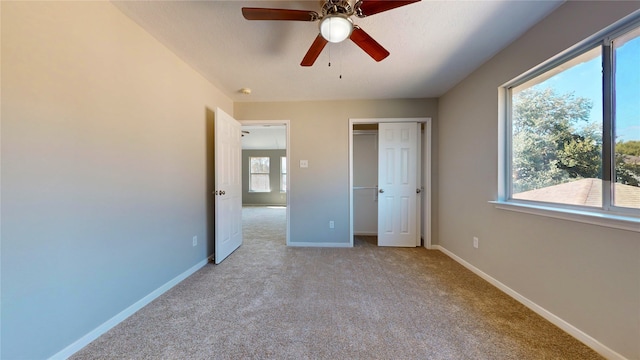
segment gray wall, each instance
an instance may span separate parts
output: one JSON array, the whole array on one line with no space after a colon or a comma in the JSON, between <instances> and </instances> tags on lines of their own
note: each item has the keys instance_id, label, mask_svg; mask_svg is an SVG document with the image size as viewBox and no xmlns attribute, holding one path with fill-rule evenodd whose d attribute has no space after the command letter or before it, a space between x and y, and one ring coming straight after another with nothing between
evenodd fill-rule
<instances>
[{"instance_id":1,"label":"gray wall","mask_svg":"<svg viewBox=\"0 0 640 360\"><path fill-rule=\"evenodd\" d=\"M280 177L281 165L280 161L281 157L286 156L286 150L242 150L242 175L243 187L242 199L243 205L286 205L286 193L280 192ZM249 157L270 157L270 182L271 192L249 192Z\"/></svg>"},{"instance_id":2,"label":"gray wall","mask_svg":"<svg viewBox=\"0 0 640 360\"><path fill-rule=\"evenodd\" d=\"M620 354L630 359L640 359L640 233L620 230L496 209L489 201L496 200L498 184L498 88L506 82L591 35L640 7L640 2L592 2L572 1L565 4L443 96L439 103L439 159L436 173L439 178L439 244L476 267ZM480 240L479 250L472 247L472 236L478 236ZM473 173L473 182L466 175Z\"/></svg>"},{"instance_id":3,"label":"gray wall","mask_svg":"<svg viewBox=\"0 0 640 360\"><path fill-rule=\"evenodd\" d=\"M317 101L313 102L243 102L234 104L234 113L237 120L290 120L290 136L291 142L288 146L291 162L289 169L290 183L290 241L294 243L324 244L349 244L349 219L348 142L349 118L432 117L434 125L434 134L437 133L437 116L438 108L436 99L399 99L390 100ZM299 168L299 160L308 160L309 168ZM437 206L437 191L434 191L432 206ZM335 229L329 229L328 224L330 220L335 220ZM437 155L434 151L434 165L437 164ZM435 241L435 234L433 226L432 235ZM437 190L437 181L433 183Z\"/></svg>"},{"instance_id":4,"label":"gray wall","mask_svg":"<svg viewBox=\"0 0 640 360\"><path fill-rule=\"evenodd\" d=\"M3 2L1 18L2 50L1 72L2 218L1 241L1 359L42 359L52 356L153 291L206 259L211 250L207 243L206 109L218 106L232 114L232 101L108 2ZM198 236L199 246L192 247L192 236Z\"/></svg>"}]
</instances>

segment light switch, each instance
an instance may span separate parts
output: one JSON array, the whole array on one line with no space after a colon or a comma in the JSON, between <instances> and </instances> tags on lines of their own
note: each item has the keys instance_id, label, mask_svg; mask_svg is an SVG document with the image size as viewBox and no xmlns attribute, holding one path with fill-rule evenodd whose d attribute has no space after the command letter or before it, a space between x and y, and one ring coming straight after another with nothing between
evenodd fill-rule
<instances>
[{"instance_id":1,"label":"light switch","mask_svg":"<svg viewBox=\"0 0 640 360\"><path fill-rule=\"evenodd\" d=\"M300 167L303 168L308 168L308 160L300 160Z\"/></svg>"}]
</instances>

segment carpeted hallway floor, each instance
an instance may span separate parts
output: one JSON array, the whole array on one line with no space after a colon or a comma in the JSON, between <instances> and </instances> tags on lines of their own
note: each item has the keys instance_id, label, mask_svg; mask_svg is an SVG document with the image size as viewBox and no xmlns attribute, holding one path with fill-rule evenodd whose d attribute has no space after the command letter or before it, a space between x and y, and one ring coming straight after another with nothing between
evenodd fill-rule
<instances>
[{"instance_id":1,"label":"carpeted hallway floor","mask_svg":"<svg viewBox=\"0 0 640 360\"><path fill-rule=\"evenodd\" d=\"M597 354L573 338L438 251L421 248L379 248L366 238L357 238L355 248L286 248L285 243L285 208L246 207L243 211L244 244L220 265L209 264L74 355L72 359L407 359L601 359Z\"/></svg>"}]
</instances>

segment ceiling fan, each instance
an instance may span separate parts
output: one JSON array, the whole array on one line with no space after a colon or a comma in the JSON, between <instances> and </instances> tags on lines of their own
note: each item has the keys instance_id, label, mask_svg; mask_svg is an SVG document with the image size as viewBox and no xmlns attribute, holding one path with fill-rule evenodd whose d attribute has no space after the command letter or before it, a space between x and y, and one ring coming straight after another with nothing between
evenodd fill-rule
<instances>
[{"instance_id":1,"label":"ceiling fan","mask_svg":"<svg viewBox=\"0 0 640 360\"><path fill-rule=\"evenodd\" d=\"M420 1L421 0L358 0L352 8L348 0L326 0L322 8L322 16L314 11L302 10L263 8L243 7L242 12L245 19L250 20L274 20L319 22L320 32L314 41L301 62L301 66L312 66L328 42L337 43L350 39L375 60L379 62L388 56L389 52L350 19L352 15L362 18Z\"/></svg>"}]
</instances>

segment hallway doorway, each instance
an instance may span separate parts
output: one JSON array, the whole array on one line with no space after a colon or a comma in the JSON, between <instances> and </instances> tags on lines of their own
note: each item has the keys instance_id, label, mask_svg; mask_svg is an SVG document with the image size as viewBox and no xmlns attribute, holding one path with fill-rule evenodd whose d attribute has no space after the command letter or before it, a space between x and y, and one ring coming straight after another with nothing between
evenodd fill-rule
<instances>
[{"instance_id":1,"label":"hallway doorway","mask_svg":"<svg viewBox=\"0 0 640 360\"><path fill-rule=\"evenodd\" d=\"M276 236L283 244L289 245L290 193L291 178L288 171L290 147L289 120L245 120L240 122L242 126L242 178L243 230L247 222L255 221L255 217L249 216L262 208L265 214L273 215L279 212L284 215L284 223L283 236Z\"/></svg>"}]
</instances>

